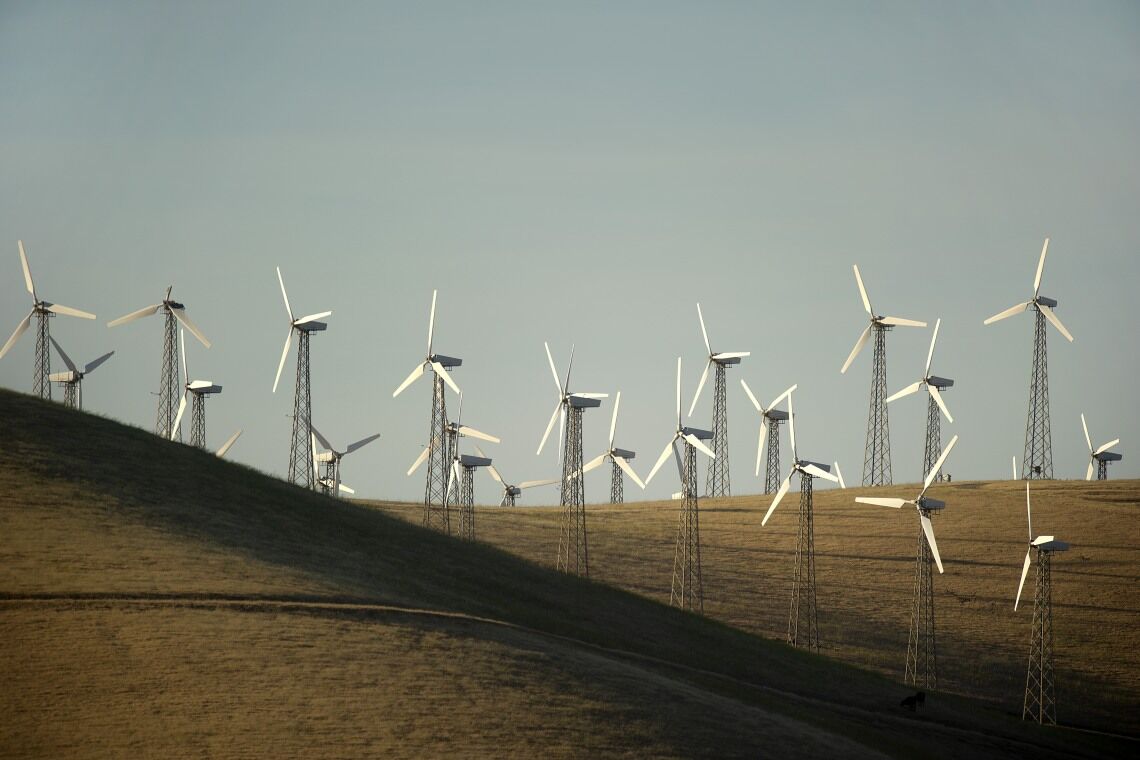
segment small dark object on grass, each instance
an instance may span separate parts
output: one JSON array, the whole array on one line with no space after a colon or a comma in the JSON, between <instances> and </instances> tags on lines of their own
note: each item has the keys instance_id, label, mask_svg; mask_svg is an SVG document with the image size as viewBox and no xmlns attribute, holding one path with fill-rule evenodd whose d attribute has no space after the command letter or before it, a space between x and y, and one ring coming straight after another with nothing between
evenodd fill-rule
<instances>
[{"instance_id":1,"label":"small dark object on grass","mask_svg":"<svg viewBox=\"0 0 1140 760\"><path fill-rule=\"evenodd\" d=\"M905 697L901 702L899 706L908 709L913 712L919 707L924 707L925 703L925 692L919 691L913 695Z\"/></svg>"}]
</instances>

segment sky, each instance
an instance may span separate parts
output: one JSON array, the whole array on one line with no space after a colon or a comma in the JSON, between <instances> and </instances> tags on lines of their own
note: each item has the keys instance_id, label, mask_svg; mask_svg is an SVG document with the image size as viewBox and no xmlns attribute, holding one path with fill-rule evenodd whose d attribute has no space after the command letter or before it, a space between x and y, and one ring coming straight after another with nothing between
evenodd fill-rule
<instances>
[{"instance_id":1,"label":"sky","mask_svg":"<svg viewBox=\"0 0 1140 760\"><path fill-rule=\"evenodd\" d=\"M213 449L241 427L230 458L282 477L287 469L293 393L292 355L276 395L270 391L288 324L274 269L280 265L295 312L334 311L312 343L313 421L339 447L378 431L381 440L343 459L342 479L364 497L422 500L423 472L404 474L427 440L431 399L430 375L393 399L392 392L424 355L432 290L439 289L434 350L464 359L452 377L464 391L463 422L503 439L482 447L511 482L559 476L556 446L534 454L557 397L542 344L547 340L561 372L576 345L571 389L623 394L615 444L638 452L634 466L643 477L673 433L675 358L682 356L685 412L706 359L695 307L701 302L714 351L752 351L727 378L732 493L763 491L754 470L758 416L739 387L741 377L767 402L794 382L798 454L840 465L849 484L861 480L871 366L868 348L845 375L838 371L866 323L851 267L858 263L876 313L925 320L929 328L898 328L887 337L890 392L920 378L935 318L943 319L932 370L957 382L945 396L959 442L945 468L956 479L1005 479L1024 446L1033 322L1029 313L983 328L983 319L1029 297L1042 241L1051 238L1041 293L1056 299L1073 344L1049 327L1050 398L1055 476L1083 477L1088 459L1079 414L1086 414L1095 445L1121 437L1112 478L1140 475L1136 289L1140 278L1140 9L1135 3L335 3L0 2L0 329L6 337L29 310L15 242L23 239L41 298L97 313L96 322L56 317L51 332L77 361L116 351L83 385L87 410L153 430L162 338L160 317L108 330L106 322L161 299L168 285L214 346L187 345L191 376L224 385L207 404L207 438ZM898 485L920 480L926 397L919 393L889 406L893 473ZM0 385L30 393L34 340L31 331L0 361ZM583 422L585 458L605 451L613 396ZM675 467L667 467L643 493L659 499L679 489ZM586 479L587 502L608 499L607 467ZM498 503L499 487L482 472L475 478L478 503ZM688 425L711 426L711 381ZM557 488L525 491L523 504L556 504Z\"/></svg>"}]
</instances>

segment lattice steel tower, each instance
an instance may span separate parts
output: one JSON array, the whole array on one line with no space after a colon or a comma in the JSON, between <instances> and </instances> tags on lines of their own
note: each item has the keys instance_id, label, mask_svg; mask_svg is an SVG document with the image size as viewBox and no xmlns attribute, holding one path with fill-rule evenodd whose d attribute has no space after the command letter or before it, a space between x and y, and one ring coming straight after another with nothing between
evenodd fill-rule
<instances>
[{"instance_id":1,"label":"lattice steel tower","mask_svg":"<svg viewBox=\"0 0 1140 760\"><path fill-rule=\"evenodd\" d=\"M1051 322L1058 331L1070 342L1074 339L1052 310L1058 305L1057 300L1039 295L1045 259L1050 241L1046 237L1042 250L1034 281L1034 295L1030 301L1018 304L985 320L983 324L988 325L1033 308L1035 320L1031 375L1029 389L1030 402L1027 418L1022 474L1024 479L1053 479L1048 386L1047 347L1045 321Z\"/></svg>"},{"instance_id":2,"label":"lattice steel tower","mask_svg":"<svg viewBox=\"0 0 1140 760\"><path fill-rule=\"evenodd\" d=\"M37 296L29 266L22 241L18 241L18 250L27 290L33 300L31 311L18 325L8 340L0 350L0 359L6 354L18 339L29 327L33 318L37 321L36 341L33 371L33 394L43 398L50 399L52 395L50 378L50 318L58 314L94 319L95 315L65 306L42 300Z\"/></svg>"},{"instance_id":3,"label":"lattice steel tower","mask_svg":"<svg viewBox=\"0 0 1140 760\"><path fill-rule=\"evenodd\" d=\"M585 465L582 472L589 472L609 460L611 467L611 477L610 504L617 504L622 503L624 499L624 474L628 474L638 486L644 489L645 485L637 475L628 462L637 456L634 451L616 447L614 442L618 413L620 408L621 392L619 391L616 395L611 422L608 447L606 451L596 457Z\"/></svg>"},{"instance_id":4,"label":"lattice steel tower","mask_svg":"<svg viewBox=\"0 0 1140 760\"><path fill-rule=\"evenodd\" d=\"M474 486L473 477L476 467L465 463L461 463L461 471L459 523L458 537L474 541L475 537L474 504Z\"/></svg>"},{"instance_id":5,"label":"lattice steel tower","mask_svg":"<svg viewBox=\"0 0 1140 760\"><path fill-rule=\"evenodd\" d=\"M85 376L93 371L113 355L114 351L109 352L88 363L80 370L55 339L49 336L50 342L54 346L67 367L66 371L54 373L48 376L49 381L60 384L64 393L63 402L66 407L82 410L82 383Z\"/></svg>"},{"instance_id":6,"label":"lattice steel tower","mask_svg":"<svg viewBox=\"0 0 1140 760\"><path fill-rule=\"evenodd\" d=\"M185 381L184 390L172 428L172 433L180 435L180 424L187 405L186 398L191 398L191 434L190 439L191 445L200 448L205 448L205 400L209 395L221 393L223 387L206 380L190 380L189 365L185 349L184 330L179 335L182 363Z\"/></svg>"},{"instance_id":7,"label":"lattice steel tower","mask_svg":"<svg viewBox=\"0 0 1140 760\"><path fill-rule=\"evenodd\" d=\"M427 471L425 485L424 510L422 522L423 527L435 529L450 535L450 522L448 502L448 492L449 464L452 458L451 447L451 438L446 413L446 402L443 377L437 375L433 382L433 397L427 454Z\"/></svg>"},{"instance_id":8,"label":"lattice steel tower","mask_svg":"<svg viewBox=\"0 0 1140 760\"><path fill-rule=\"evenodd\" d=\"M615 459L611 458L611 479L610 504L619 504L624 502L624 473Z\"/></svg>"},{"instance_id":9,"label":"lattice steel tower","mask_svg":"<svg viewBox=\"0 0 1140 760\"><path fill-rule=\"evenodd\" d=\"M567 422L563 461L563 472L560 502L562 513L557 561L557 568L562 571L588 577L589 573L584 488L584 479L581 475L582 464L582 427L583 407L570 404L567 410Z\"/></svg>"},{"instance_id":10,"label":"lattice steel tower","mask_svg":"<svg viewBox=\"0 0 1140 760\"><path fill-rule=\"evenodd\" d=\"M841 369L844 374L873 333L874 348L863 474L863 485L888 485L892 483L891 460L887 403L886 358L886 332L897 326L925 327L927 323L903 318L878 316L873 311L856 264L853 269L864 307L870 320Z\"/></svg>"},{"instance_id":11,"label":"lattice steel tower","mask_svg":"<svg viewBox=\"0 0 1140 760\"><path fill-rule=\"evenodd\" d=\"M777 492L780 484L779 474L781 470L780 463L780 425L789 419L789 413L774 408L797 389L798 385L791 386L770 403L767 408L762 406L744 379L741 379L741 384L751 402L761 415L756 464L756 475L759 476L759 470L764 453L765 442L767 442L765 483L765 494Z\"/></svg>"},{"instance_id":12,"label":"lattice steel tower","mask_svg":"<svg viewBox=\"0 0 1140 760\"><path fill-rule=\"evenodd\" d=\"M463 397L460 393L459 415L454 423L448 423L446 427L447 446L451 454L449 480L446 491L444 508L451 502L451 494L457 490L459 513L458 537L470 540L475 540L474 501L474 471L480 467L492 468L492 460L479 451L479 456L463 454L459 451L459 438L470 436L497 443L501 441L498 438L462 424Z\"/></svg>"},{"instance_id":13,"label":"lattice steel tower","mask_svg":"<svg viewBox=\"0 0 1140 760\"><path fill-rule=\"evenodd\" d=\"M904 680L908 683L932 689L937 687L937 664L933 580L933 556L921 525L918 532L918 545L912 602L911 620ZM920 514L928 520L932 514L931 508L924 506L919 508Z\"/></svg>"},{"instance_id":14,"label":"lattice steel tower","mask_svg":"<svg viewBox=\"0 0 1140 760\"><path fill-rule=\"evenodd\" d=\"M686 440L682 450L682 504L679 511L671 589L670 604L703 614L703 589L698 500L696 487L697 477L695 447Z\"/></svg>"},{"instance_id":15,"label":"lattice steel tower","mask_svg":"<svg viewBox=\"0 0 1140 760\"><path fill-rule=\"evenodd\" d=\"M796 556L792 584L787 640L792 645L819 651L818 617L814 552L813 496L812 475L800 472L800 498Z\"/></svg>"},{"instance_id":16,"label":"lattice steel tower","mask_svg":"<svg viewBox=\"0 0 1140 760\"><path fill-rule=\"evenodd\" d=\"M706 482L706 496L711 497L731 496L728 451L728 431L726 385L726 369L730 366L739 364L742 358L749 356L751 352L714 352L711 347L699 302L697 308L700 325L707 352L707 361L691 405L688 416L692 415L708 376L709 369L714 367L714 395L712 429L712 450L715 454L708 466Z\"/></svg>"},{"instance_id":17,"label":"lattice steel tower","mask_svg":"<svg viewBox=\"0 0 1140 760\"><path fill-rule=\"evenodd\" d=\"M941 395L954 384L954 380L933 375L929 372L940 325L940 318L936 323L933 333L923 374L918 381L904 388L888 398L888 403L916 392L925 386L929 396L927 408L923 465L920 477L924 477L932 470L941 450L940 425L940 414L944 414L950 423L954 421ZM942 480L940 473L934 474L935 480Z\"/></svg>"}]
</instances>

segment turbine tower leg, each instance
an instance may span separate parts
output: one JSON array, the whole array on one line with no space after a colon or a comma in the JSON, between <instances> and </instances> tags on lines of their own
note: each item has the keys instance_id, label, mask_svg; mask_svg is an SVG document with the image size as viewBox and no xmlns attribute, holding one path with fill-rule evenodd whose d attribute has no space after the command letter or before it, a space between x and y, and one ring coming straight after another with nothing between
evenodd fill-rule
<instances>
[{"instance_id":1,"label":"turbine tower leg","mask_svg":"<svg viewBox=\"0 0 1140 760\"><path fill-rule=\"evenodd\" d=\"M940 410L932 394L928 399L927 420L922 472L919 477L919 482L923 482L926 476L936 464L941 452L941 444L940 429L941 415ZM941 471L935 475L935 481L942 481Z\"/></svg>"},{"instance_id":2,"label":"turbine tower leg","mask_svg":"<svg viewBox=\"0 0 1140 760\"><path fill-rule=\"evenodd\" d=\"M451 456L447 423L444 379L436 374L433 384L433 396L431 416L431 426L429 430L429 452L426 477L423 526L436 529L446 534L450 534L450 522L447 501L447 486Z\"/></svg>"},{"instance_id":3,"label":"turbine tower leg","mask_svg":"<svg viewBox=\"0 0 1140 760\"><path fill-rule=\"evenodd\" d=\"M819 651L819 644L814 557L813 499L812 476L801 472L798 543L793 580L787 639L788 643L815 651Z\"/></svg>"},{"instance_id":4,"label":"turbine tower leg","mask_svg":"<svg viewBox=\"0 0 1140 760\"><path fill-rule=\"evenodd\" d=\"M309 343L310 333L304 330L298 330L297 361L293 421L288 476L288 481L312 491L316 486L314 474L311 420L310 363Z\"/></svg>"},{"instance_id":5,"label":"turbine tower leg","mask_svg":"<svg viewBox=\"0 0 1140 760\"><path fill-rule=\"evenodd\" d=\"M325 462L323 476L322 474L321 482L317 483L317 490L327 495L334 497L340 496L334 489L334 485L336 481L337 468L337 464L335 460L330 460Z\"/></svg>"},{"instance_id":6,"label":"turbine tower leg","mask_svg":"<svg viewBox=\"0 0 1140 760\"><path fill-rule=\"evenodd\" d=\"M892 480L888 417L886 400L887 392L885 347L886 333L891 327L875 323L873 329L875 340L869 412L866 436L863 486L891 485Z\"/></svg>"},{"instance_id":7,"label":"turbine tower leg","mask_svg":"<svg viewBox=\"0 0 1140 760\"><path fill-rule=\"evenodd\" d=\"M781 483L780 448L779 433L780 421L775 419L767 419L768 430L766 446L767 450L766 476L764 494L771 494L777 492Z\"/></svg>"},{"instance_id":8,"label":"turbine tower leg","mask_svg":"<svg viewBox=\"0 0 1140 760\"><path fill-rule=\"evenodd\" d=\"M48 379L50 372L50 325L49 320L53 313L36 308L37 330L33 382L33 394L42 398L48 399L52 398L51 384Z\"/></svg>"},{"instance_id":9,"label":"turbine tower leg","mask_svg":"<svg viewBox=\"0 0 1140 760\"><path fill-rule=\"evenodd\" d=\"M459 526L458 536L463 539L475 540L475 530L473 504L474 504L473 481L474 467L461 466Z\"/></svg>"},{"instance_id":10,"label":"turbine tower leg","mask_svg":"<svg viewBox=\"0 0 1140 760\"><path fill-rule=\"evenodd\" d=\"M177 349L177 323L172 311L168 307L165 312L163 356L160 377L160 385L155 434L163 438L170 439L176 417L180 393L178 354ZM174 440L181 441L181 434L179 430Z\"/></svg>"},{"instance_id":11,"label":"turbine tower leg","mask_svg":"<svg viewBox=\"0 0 1140 760\"><path fill-rule=\"evenodd\" d=\"M726 366L714 361L715 370L714 387L714 405L712 427L712 446L715 456L709 464L707 472L706 489L706 497L722 497L731 495L728 450L728 426L726 406Z\"/></svg>"},{"instance_id":12,"label":"turbine tower leg","mask_svg":"<svg viewBox=\"0 0 1140 760\"><path fill-rule=\"evenodd\" d=\"M1023 479L1053 479L1053 467L1051 451L1051 434L1048 387L1046 327L1044 314L1034 304L1035 316L1035 333L1033 353L1033 364L1030 383L1030 403L1027 421L1023 465Z\"/></svg>"},{"instance_id":13,"label":"turbine tower leg","mask_svg":"<svg viewBox=\"0 0 1140 760\"><path fill-rule=\"evenodd\" d=\"M204 410L205 400L205 396L195 393L192 394L191 411L191 445L200 448L205 448L205 414Z\"/></svg>"},{"instance_id":14,"label":"turbine tower leg","mask_svg":"<svg viewBox=\"0 0 1140 760\"><path fill-rule=\"evenodd\" d=\"M1107 480L1108 461L1104 460L1098 460L1097 469L1097 480Z\"/></svg>"},{"instance_id":15,"label":"turbine tower leg","mask_svg":"<svg viewBox=\"0 0 1140 760\"><path fill-rule=\"evenodd\" d=\"M906 683L933 689L937 687L936 643L933 588L932 555L921 526L918 531L918 547L915 574L911 622L904 679ZM922 510L922 514L930 518L931 510Z\"/></svg>"},{"instance_id":16,"label":"turbine tower leg","mask_svg":"<svg viewBox=\"0 0 1140 760\"><path fill-rule=\"evenodd\" d=\"M82 409L80 390L80 381L64 383L63 388L64 395L63 402L66 407Z\"/></svg>"},{"instance_id":17,"label":"turbine tower leg","mask_svg":"<svg viewBox=\"0 0 1140 760\"><path fill-rule=\"evenodd\" d=\"M1053 654L1053 638L1051 596L1051 551L1037 551L1036 584L1029 664L1027 676L1023 710L1023 718L1043 724L1056 725L1056 711Z\"/></svg>"},{"instance_id":18,"label":"turbine tower leg","mask_svg":"<svg viewBox=\"0 0 1140 760\"><path fill-rule=\"evenodd\" d=\"M616 461L611 458L611 492L610 496L611 504L621 504L624 500L624 473Z\"/></svg>"},{"instance_id":19,"label":"turbine tower leg","mask_svg":"<svg viewBox=\"0 0 1140 760\"><path fill-rule=\"evenodd\" d=\"M671 591L670 604L703 614L703 584L701 562L695 447L685 441L682 486L682 505L679 513Z\"/></svg>"},{"instance_id":20,"label":"turbine tower leg","mask_svg":"<svg viewBox=\"0 0 1140 760\"><path fill-rule=\"evenodd\" d=\"M567 426L564 452L561 496L560 500L563 512L557 561L557 569L588 578L588 551L586 521L584 505L584 478L577 474L582 469L582 409L570 406L567 413Z\"/></svg>"}]
</instances>

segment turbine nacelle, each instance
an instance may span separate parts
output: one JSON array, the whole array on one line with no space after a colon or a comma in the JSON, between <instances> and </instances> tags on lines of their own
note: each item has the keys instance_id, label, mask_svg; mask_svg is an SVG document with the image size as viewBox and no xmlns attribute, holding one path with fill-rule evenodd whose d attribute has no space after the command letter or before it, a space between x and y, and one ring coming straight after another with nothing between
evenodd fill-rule
<instances>
[{"instance_id":1,"label":"turbine nacelle","mask_svg":"<svg viewBox=\"0 0 1140 760\"><path fill-rule=\"evenodd\" d=\"M1034 299L1034 302L1039 306L1045 306L1050 308L1054 308L1058 305L1058 301L1054 299L1043 296L1039 296Z\"/></svg>"},{"instance_id":2,"label":"turbine nacelle","mask_svg":"<svg viewBox=\"0 0 1140 760\"><path fill-rule=\"evenodd\" d=\"M486 467L492 465L492 459L487 457L470 455L466 454L461 454L458 458L459 464L465 467Z\"/></svg>"},{"instance_id":3,"label":"turbine nacelle","mask_svg":"<svg viewBox=\"0 0 1140 760\"><path fill-rule=\"evenodd\" d=\"M955 380L932 375L925 378L925 385L936 387L940 390L944 390L954 385L954 381Z\"/></svg>"},{"instance_id":4,"label":"turbine nacelle","mask_svg":"<svg viewBox=\"0 0 1140 760\"><path fill-rule=\"evenodd\" d=\"M679 430L680 437L692 436L700 440L711 440L714 434L710 431L687 426L683 426Z\"/></svg>"},{"instance_id":5,"label":"turbine nacelle","mask_svg":"<svg viewBox=\"0 0 1140 760\"><path fill-rule=\"evenodd\" d=\"M1033 284L1034 296L1026 302L1017 304L984 320L983 324L988 325L1026 311L1031 305L1035 308L1068 340L1072 343L1073 337L1056 316L1052 309L1058 305L1058 300L1039 295L1044 265L1050 239L1045 238Z\"/></svg>"},{"instance_id":6,"label":"turbine nacelle","mask_svg":"<svg viewBox=\"0 0 1140 760\"><path fill-rule=\"evenodd\" d=\"M628 460L636 458L636 453L632 451L615 447L609 450L608 455L612 457L619 457Z\"/></svg>"},{"instance_id":7,"label":"turbine nacelle","mask_svg":"<svg viewBox=\"0 0 1140 760\"><path fill-rule=\"evenodd\" d=\"M433 354L428 357L427 363L430 364L436 363L445 368L446 369L450 369L456 367L461 366L463 361L461 358L451 357L438 354Z\"/></svg>"}]
</instances>

